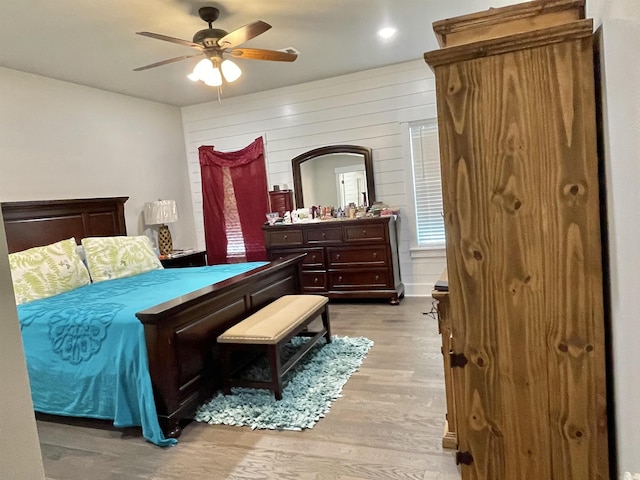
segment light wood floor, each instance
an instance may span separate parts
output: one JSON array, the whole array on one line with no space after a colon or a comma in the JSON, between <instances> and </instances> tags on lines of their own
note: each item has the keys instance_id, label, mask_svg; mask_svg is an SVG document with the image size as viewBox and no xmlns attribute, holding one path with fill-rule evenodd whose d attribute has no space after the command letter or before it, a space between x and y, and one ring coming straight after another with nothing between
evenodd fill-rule
<instances>
[{"instance_id":1,"label":"light wood floor","mask_svg":"<svg viewBox=\"0 0 640 480\"><path fill-rule=\"evenodd\" d=\"M404 298L398 307L383 303L330 303L333 335L367 336L375 343L361 367L346 384L341 398L336 401L327 415L310 430L295 432L251 430L245 427L214 426L193 422L185 428L177 446L163 449L146 442L135 428L124 432L113 429L89 427L41 419L37 421L46 476L47 480L73 480L140 479L151 480L196 479L280 479L353 480L373 479L458 480L459 476L452 452L441 448L445 407L441 352L436 319L422 313L431 311L431 298Z\"/></svg>"}]
</instances>

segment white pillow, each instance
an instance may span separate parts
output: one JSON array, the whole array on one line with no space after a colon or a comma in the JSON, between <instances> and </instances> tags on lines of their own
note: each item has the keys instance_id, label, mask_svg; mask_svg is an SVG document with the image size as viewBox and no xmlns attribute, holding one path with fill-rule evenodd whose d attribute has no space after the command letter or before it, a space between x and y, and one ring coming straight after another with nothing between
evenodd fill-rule
<instances>
[{"instance_id":1,"label":"white pillow","mask_svg":"<svg viewBox=\"0 0 640 480\"><path fill-rule=\"evenodd\" d=\"M17 305L38 299L45 298L86 285L90 283L89 273L77 252L75 239L72 238L55 243L8 254L15 296Z\"/></svg>"},{"instance_id":2,"label":"white pillow","mask_svg":"<svg viewBox=\"0 0 640 480\"><path fill-rule=\"evenodd\" d=\"M163 267L154 250L150 240L146 235L136 236L90 237L82 239L82 244L86 259L86 263L93 282L97 282L130 276L156 269L162 269Z\"/></svg>"}]
</instances>

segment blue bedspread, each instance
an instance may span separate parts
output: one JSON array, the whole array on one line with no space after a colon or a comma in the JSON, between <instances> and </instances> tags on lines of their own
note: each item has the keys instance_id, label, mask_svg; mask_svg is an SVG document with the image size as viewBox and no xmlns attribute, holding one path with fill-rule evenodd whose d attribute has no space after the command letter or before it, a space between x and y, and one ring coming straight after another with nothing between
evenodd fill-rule
<instances>
[{"instance_id":1,"label":"blue bedspread","mask_svg":"<svg viewBox=\"0 0 640 480\"><path fill-rule=\"evenodd\" d=\"M251 262L238 264L156 270L131 277L91 284L59 295L17 306L35 411L51 414L112 420L116 427L141 426L144 438L157 445L166 446L176 444L176 439L165 439L158 422L149 371L143 326L136 317L135 313L168 300L265 264L267 262Z\"/></svg>"}]
</instances>

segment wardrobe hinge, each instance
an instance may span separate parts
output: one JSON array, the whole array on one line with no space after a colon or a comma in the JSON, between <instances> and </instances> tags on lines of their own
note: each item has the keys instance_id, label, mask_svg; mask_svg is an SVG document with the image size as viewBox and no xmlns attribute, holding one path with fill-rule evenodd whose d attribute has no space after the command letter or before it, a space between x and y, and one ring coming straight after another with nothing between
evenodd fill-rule
<instances>
[{"instance_id":1,"label":"wardrobe hinge","mask_svg":"<svg viewBox=\"0 0 640 480\"><path fill-rule=\"evenodd\" d=\"M473 457L470 452L466 452L456 451L456 453L455 460L457 465L461 464L470 465L473 463Z\"/></svg>"},{"instance_id":2,"label":"wardrobe hinge","mask_svg":"<svg viewBox=\"0 0 640 480\"><path fill-rule=\"evenodd\" d=\"M468 362L466 356L462 353L457 354L452 351L451 350L449 354L450 358L450 366L453 367L458 367L463 368Z\"/></svg>"}]
</instances>

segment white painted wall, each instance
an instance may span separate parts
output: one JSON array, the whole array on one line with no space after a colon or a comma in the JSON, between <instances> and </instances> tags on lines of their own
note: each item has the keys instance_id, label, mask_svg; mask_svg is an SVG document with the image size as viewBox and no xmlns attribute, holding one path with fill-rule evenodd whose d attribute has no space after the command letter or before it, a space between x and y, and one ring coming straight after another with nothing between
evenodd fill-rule
<instances>
[{"instance_id":1,"label":"white painted wall","mask_svg":"<svg viewBox=\"0 0 640 480\"><path fill-rule=\"evenodd\" d=\"M3 480L33 480L44 479L44 474L26 366L9 269L4 224L0 210L0 366L0 384L2 388L0 395L0 467Z\"/></svg>"},{"instance_id":2,"label":"white painted wall","mask_svg":"<svg viewBox=\"0 0 640 480\"><path fill-rule=\"evenodd\" d=\"M399 240L401 272L407 295L430 295L434 283L445 268L444 252L432 257L411 258L410 249L412 245L411 224L413 220L407 122L436 116L433 73L423 60L410 62L270 91L182 108L184 130L199 246L204 247L204 233L202 221L202 201L198 149L202 145L212 145L223 151L241 149L259 136L264 135L269 185L280 184L293 185L291 159L311 149L332 144L352 144L372 147L373 153L376 199L401 209Z\"/></svg>"},{"instance_id":3,"label":"white painted wall","mask_svg":"<svg viewBox=\"0 0 640 480\"><path fill-rule=\"evenodd\" d=\"M176 247L194 247L195 234L180 112L178 108L24 73L0 67L0 83L2 87L0 98L0 201L122 196L129 196L125 209L128 235L142 234L144 229L141 213L145 202L160 198L177 200L181 220L170 226Z\"/></svg>"},{"instance_id":4,"label":"white painted wall","mask_svg":"<svg viewBox=\"0 0 640 480\"><path fill-rule=\"evenodd\" d=\"M640 87L640 3L636 0L592 0L587 3L588 13L602 29L603 63L603 90L605 141L605 159L609 238L611 305L618 462L620 472L640 472L640 383L637 378L640 367L640 350L638 346L640 335L640 296L637 291L640 268L640 256L638 252L638 239L640 235Z\"/></svg>"}]
</instances>

